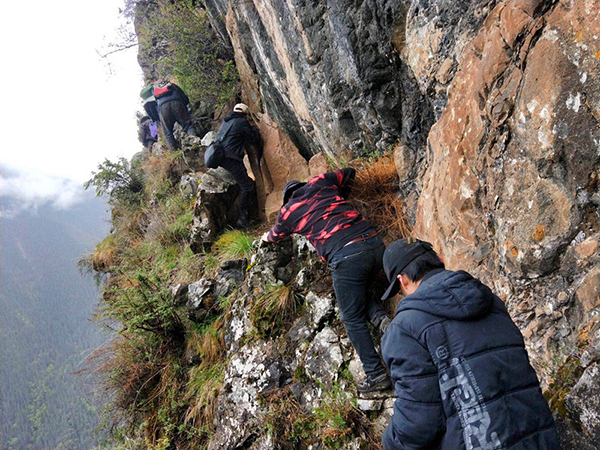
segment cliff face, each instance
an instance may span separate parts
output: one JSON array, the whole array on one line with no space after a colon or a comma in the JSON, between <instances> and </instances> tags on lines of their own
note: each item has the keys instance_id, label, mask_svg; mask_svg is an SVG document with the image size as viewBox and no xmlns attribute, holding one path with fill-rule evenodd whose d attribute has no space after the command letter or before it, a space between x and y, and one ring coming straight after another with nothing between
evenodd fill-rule
<instances>
[{"instance_id":1,"label":"cliff face","mask_svg":"<svg viewBox=\"0 0 600 450\"><path fill-rule=\"evenodd\" d=\"M532 358L545 387L565 390L551 401L589 437L599 437L600 427L597 421L598 392L589 396L591 381L598 370L597 313L600 303L598 254L598 176L600 101L600 12L595 1L476 1L466 2L420 1L307 2L285 1L205 1L223 14L244 87L245 97L255 110L266 111L292 139L306 158L320 150L337 158L397 143L396 159L415 235L433 242L451 268L469 270L491 285L506 301L525 334ZM563 373L572 357L580 361L582 367Z\"/></svg>"},{"instance_id":2,"label":"cliff face","mask_svg":"<svg viewBox=\"0 0 600 450\"><path fill-rule=\"evenodd\" d=\"M484 280L503 298L524 335L532 361L556 417L565 448L595 449L600 441L600 289L598 160L600 156L600 12L596 1L507 1L383 0L308 2L304 0L203 0L203 11L233 57L242 83L242 97L259 120L271 182L264 192L268 218L278 209L284 182L326 170L326 159L341 164L356 156L374 157L393 148L401 195L415 236L432 242L450 269L465 269ZM392 398L359 399L356 409L347 405L353 382L361 377L358 364L334 311L327 275L307 244L299 240L276 249L254 248L255 256L236 282L240 291L226 291L231 307L218 321L226 331L223 385L212 400L217 406L209 448L364 448L388 421ZM281 286L293 286L304 306L270 334L264 336L253 312L257 302L285 293ZM196 201L192 249L198 250L216 237L202 200L214 170L190 182ZM192 288L207 293L224 281L217 278ZM343 426L336 428L327 419L344 410ZM340 409L324 411L330 403ZM157 45L145 49L150 56ZM327 432L336 438L326 441Z\"/></svg>"},{"instance_id":3,"label":"cliff face","mask_svg":"<svg viewBox=\"0 0 600 450\"><path fill-rule=\"evenodd\" d=\"M254 110L267 112L287 133L305 158L322 151L335 158L369 153L376 149L384 150L401 138L416 148L422 148L432 119L431 105L419 90L414 76L400 56L407 3L399 0L355 2L254 1L244 2L219 0L205 2L209 11L226 12L225 20L244 87L244 96Z\"/></svg>"}]
</instances>

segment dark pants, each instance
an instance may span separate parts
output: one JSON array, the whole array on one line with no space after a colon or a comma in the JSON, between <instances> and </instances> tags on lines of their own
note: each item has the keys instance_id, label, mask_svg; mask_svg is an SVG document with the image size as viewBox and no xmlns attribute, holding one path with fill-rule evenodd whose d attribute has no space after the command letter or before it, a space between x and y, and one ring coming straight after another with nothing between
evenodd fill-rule
<instances>
[{"instance_id":1,"label":"dark pants","mask_svg":"<svg viewBox=\"0 0 600 450\"><path fill-rule=\"evenodd\" d=\"M184 103L179 101L171 101L160 106L160 120L167 143L171 149L175 149L179 148L179 145L175 138L173 133L175 123L178 123L186 134L196 136L196 132L191 123L191 117Z\"/></svg>"},{"instance_id":2,"label":"dark pants","mask_svg":"<svg viewBox=\"0 0 600 450\"><path fill-rule=\"evenodd\" d=\"M234 178L241 190L239 220L242 222L246 222L250 219L250 215L252 203L256 197L254 181L249 177L245 166L242 161L230 158L224 158L221 163L221 167L225 168Z\"/></svg>"},{"instance_id":3,"label":"dark pants","mask_svg":"<svg viewBox=\"0 0 600 450\"><path fill-rule=\"evenodd\" d=\"M382 260L385 247L380 236L376 237L344 247L334 254L328 265L332 273L333 285L342 320L346 328L348 336L359 356L366 374L375 376L381 374L385 370L377 353L368 326L368 322L378 323L387 314L376 300L368 295L369 288L382 268Z\"/></svg>"}]
</instances>

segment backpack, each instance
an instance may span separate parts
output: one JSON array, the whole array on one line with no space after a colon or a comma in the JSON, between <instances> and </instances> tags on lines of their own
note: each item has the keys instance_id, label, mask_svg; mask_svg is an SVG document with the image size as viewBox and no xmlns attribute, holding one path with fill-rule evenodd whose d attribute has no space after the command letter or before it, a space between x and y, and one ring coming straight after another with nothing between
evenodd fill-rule
<instances>
[{"instance_id":1,"label":"backpack","mask_svg":"<svg viewBox=\"0 0 600 450\"><path fill-rule=\"evenodd\" d=\"M225 149L222 144L223 139L224 139L231 128L234 121L230 120L219 130L214 140L205 151L204 156L205 165L209 168L215 169L220 166L222 162L225 157Z\"/></svg>"},{"instance_id":2,"label":"backpack","mask_svg":"<svg viewBox=\"0 0 600 450\"><path fill-rule=\"evenodd\" d=\"M157 99L169 94L172 92L172 86L170 82L161 82L161 83L154 87L154 97Z\"/></svg>"},{"instance_id":3,"label":"backpack","mask_svg":"<svg viewBox=\"0 0 600 450\"><path fill-rule=\"evenodd\" d=\"M141 98L146 101L150 99L153 96L154 88L152 84L148 85L141 90L140 95Z\"/></svg>"},{"instance_id":4,"label":"backpack","mask_svg":"<svg viewBox=\"0 0 600 450\"><path fill-rule=\"evenodd\" d=\"M157 138L158 134L157 130L157 126L155 122L153 120L148 126L148 127L151 137L156 138Z\"/></svg>"}]
</instances>

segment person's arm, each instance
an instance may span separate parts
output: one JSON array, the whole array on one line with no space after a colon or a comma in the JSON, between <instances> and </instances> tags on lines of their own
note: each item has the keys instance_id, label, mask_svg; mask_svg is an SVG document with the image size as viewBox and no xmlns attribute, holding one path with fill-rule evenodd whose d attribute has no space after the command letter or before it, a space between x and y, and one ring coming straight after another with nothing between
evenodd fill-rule
<instances>
[{"instance_id":1,"label":"person's arm","mask_svg":"<svg viewBox=\"0 0 600 450\"><path fill-rule=\"evenodd\" d=\"M435 447L438 443L445 426L445 421L442 402L439 389L437 369L432 360L428 350L396 323L392 323L384 335L382 341L382 354L385 361L388 366L397 397L392 418L382 438L384 450L429 450Z\"/></svg>"},{"instance_id":2,"label":"person's arm","mask_svg":"<svg viewBox=\"0 0 600 450\"><path fill-rule=\"evenodd\" d=\"M347 168L339 169L334 171L328 172L322 175L326 183L336 186L340 191L342 197L347 198L349 195L352 188L356 173L355 169L349 167Z\"/></svg>"},{"instance_id":3,"label":"person's arm","mask_svg":"<svg viewBox=\"0 0 600 450\"><path fill-rule=\"evenodd\" d=\"M249 144L258 145L260 142L260 133L257 127L250 125L249 121L246 118L243 122L241 129L245 142Z\"/></svg>"},{"instance_id":4,"label":"person's arm","mask_svg":"<svg viewBox=\"0 0 600 450\"><path fill-rule=\"evenodd\" d=\"M290 236L291 232L287 226L283 217L287 211L282 208L279 213L277 220L273 228L262 236L262 240L268 242L276 242Z\"/></svg>"}]
</instances>

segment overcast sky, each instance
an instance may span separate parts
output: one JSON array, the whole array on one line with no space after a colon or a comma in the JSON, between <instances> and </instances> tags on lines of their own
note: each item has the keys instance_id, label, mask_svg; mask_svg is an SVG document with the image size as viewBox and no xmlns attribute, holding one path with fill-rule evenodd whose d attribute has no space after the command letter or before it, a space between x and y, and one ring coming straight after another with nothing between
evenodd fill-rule
<instances>
[{"instance_id":1,"label":"overcast sky","mask_svg":"<svg viewBox=\"0 0 600 450\"><path fill-rule=\"evenodd\" d=\"M142 149L137 137L136 111L143 111L138 97L142 86L142 75L136 59L137 52L135 48L109 56L110 67L98 54L118 39L117 27L124 22L118 13L125 0L82 1L78 0L30 0L24 1L3 2L0 35L2 50L2 68L0 72L0 126L0 195L18 197L26 203L52 202L60 207L67 207L80 198L80 186L105 158L115 160L120 156L130 157Z\"/></svg>"}]
</instances>

